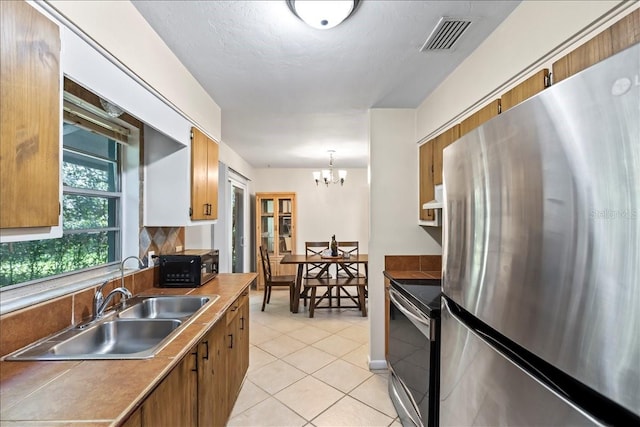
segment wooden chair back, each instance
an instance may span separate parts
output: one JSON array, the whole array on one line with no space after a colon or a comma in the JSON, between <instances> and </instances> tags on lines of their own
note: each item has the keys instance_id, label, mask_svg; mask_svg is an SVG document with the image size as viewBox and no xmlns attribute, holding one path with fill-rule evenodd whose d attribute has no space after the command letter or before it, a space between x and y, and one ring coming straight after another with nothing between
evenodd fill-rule
<instances>
[{"instance_id":1,"label":"wooden chair back","mask_svg":"<svg viewBox=\"0 0 640 427\"><path fill-rule=\"evenodd\" d=\"M263 312L267 303L268 304L270 300L271 292L272 287L288 287L289 291L289 310L293 310L294 291L296 278L292 275L281 275L273 276L272 273L270 260L268 251L261 245L259 248L264 277L264 293L262 307Z\"/></svg>"},{"instance_id":2,"label":"wooden chair back","mask_svg":"<svg viewBox=\"0 0 640 427\"><path fill-rule=\"evenodd\" d=\"M337 241L338 249L338 255L344 258L357 258L359 255L359 241ZM365 273L361 271L359 263L351 263L345 262L339 266L337 275L341 277L365 277Z\"/></svg>"},{"instance_id":3,"label":"wooden chair back","mask_svg":"<svg viewBox=\"0 0 640 427\"><path fill-rule=\"evenodd\" d=\"M314 278L327 277L329 273L328 272L327 264L323 262L316 263L311 263L305 264L305 278ZM329 241L306 241L305 244L305 252L307 256L311 256L315 255L320 256L323 251L329 249L330 245Z\"/></svg>"},{"instance_id":4,"label":"wooden chair back","mask_svg":"<svg viewBox=\"0 0 640 427\"><path fill-rule=\"evenodd\" d=\"M271 268L268 251L262 246L261 245L259 249L260 251L261 260L262 264L263 272L265 283L270 282L272 277Z\"/></svg>"}]
</instances>

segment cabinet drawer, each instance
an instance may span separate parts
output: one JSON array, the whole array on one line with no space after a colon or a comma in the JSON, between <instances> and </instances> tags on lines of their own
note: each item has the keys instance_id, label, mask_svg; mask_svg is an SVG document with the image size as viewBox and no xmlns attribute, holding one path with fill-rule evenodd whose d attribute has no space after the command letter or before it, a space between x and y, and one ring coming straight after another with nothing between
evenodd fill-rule
<instances>
[{"instance_id":1,"label":"cabinet drawer","mask_svg":"<svg viewBox=\"0 0 640 427\"><path fill-rule=\"evenodd\" d=\"M226 316L226 324L229 325L238 314L240 312L240 308L245 304L248 304L249 289L247 287L242 293L231 305L227 311Z\"/></svg>"}]
</instances>

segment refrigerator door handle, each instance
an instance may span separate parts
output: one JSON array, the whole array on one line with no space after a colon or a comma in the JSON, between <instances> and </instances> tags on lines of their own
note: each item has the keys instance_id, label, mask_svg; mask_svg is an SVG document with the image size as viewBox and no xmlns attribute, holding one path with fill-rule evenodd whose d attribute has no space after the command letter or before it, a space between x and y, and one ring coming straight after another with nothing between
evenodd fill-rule
<instances>
[{"instance_id":1,"label":"refrigerator door handle","mask_svg":"<svg viewBox=\"0 0 640 427\"><path fill-rule=\"evenodd\" d=\"M546 375L522 357L482 330L469 324L463 317L462 319L455 309L456 305L453 301L454 310L451 309L448 299L445 297L442 299L444 307L450 316L466 328L482 342L506 360L510 361L516 368L545 388L585 417L597 424L602 424L592 415L572 401L571 396L560 386L553 381Z\"/></svg>"},{"instance_id":2,"label":"refrigerator door handle","mask_svg":"<svg viewBox=\"0 0 640 427\"><path fill-rule=\"evenodd\" d=\"M430 320L421 314L420 310L398 292L392 288L389 288L389 296L394 305L413 323L417 326L424 335L431 341L435 340L435 338L432 334L432 330Z\"/></svg>"},{"instance_id":3,"label":"refrigerator door handle","mask_svg":"<svg viewBox=\"0 0 640 427\"><path fill-rule=\"evenodd\" d=\"M443 298L444 304L448 313L459 322L463 324L488 345L503 356L514 361L516 366L528 373L537 380L542 379L544 384L559 395L568 400L571 398L563 389L546 375L526 360L490 335L482 330L470 325L450 308L447 298Z\"/></svg>"}]
</instances>

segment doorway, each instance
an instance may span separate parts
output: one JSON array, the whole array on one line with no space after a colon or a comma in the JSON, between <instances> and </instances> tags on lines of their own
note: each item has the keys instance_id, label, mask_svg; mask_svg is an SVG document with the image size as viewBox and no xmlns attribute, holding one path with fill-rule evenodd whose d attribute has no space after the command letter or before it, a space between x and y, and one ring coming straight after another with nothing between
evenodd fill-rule
<instances>
[{"instance_id":1,"label":"doorway","mask_svg":"<svg viewBox=\"0 0 640 427\"><path fill-rule=\"evenodd\" d=\"M229 216L230 220L228 229L230 246L230 271L233 273L240 273L248 271L249 258L248 253L249 236L247 234L248 228L248 199L247 182L246 178L229 169Z\"/></svg>"}]
</instances>

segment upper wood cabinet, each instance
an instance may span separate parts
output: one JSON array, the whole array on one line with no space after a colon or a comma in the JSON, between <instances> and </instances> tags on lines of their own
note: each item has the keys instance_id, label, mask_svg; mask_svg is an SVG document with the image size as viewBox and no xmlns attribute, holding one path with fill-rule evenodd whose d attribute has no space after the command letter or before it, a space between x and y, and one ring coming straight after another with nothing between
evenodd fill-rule
<instances>
[{"instance_id":1,"label":"upper wood cabinet","mask_svg":"<svg viewBox=\"0 0 640 427\"><path fill-rule=\"evenodd\" d=\"M431 221L435 219L434 212L433 210L426 210L422 208L423 204L433 200L434 198L434 186L433 173L434 169L433 160L433 154L435 142L434 140L430 140L419 147L419 160L420 164L419 169L419 190L420 194L419 215L420 220Z\"/></svg>"},{"instance_id":2,"label":"upper wood cabinet","mask_svg":"<svg viewBox=\"0 0 640 427\"><path fill-rule=\"evenodd\" d=\"M443 183L443 149L458 139L460 135L460 125L457 124L443 132L434 139L435 143L434 148L434 165L433 180L435 186Z\"/></svg>"},{"instance_id":3,"label":"upper wood cabinet","mask_svg":"<svg viewBox=\"0 0 640 427\"><path fill-rule=\"evenodd\" d=\"M444 148L459 138L460 130L460 125L456 125L428 141L419 147L419 193L420 197L419 204L419 218L423 221L431 221L435 219L435 214L433 210L424 210L422 207L424 203L434 200L435 194L434 186L442 184L443 180L442 175L442 157Z\"/></svg>"},{"instance_id":4,"label":"upper wood cabinet","mask_svg":"<svg viewBox=\"0 0 640 427\"><path fill-rule=\"evenodd\" d=\"M208 220L217 219L218 207L218 144L196 128L192 128L191 149L191 159L192 163L191 178L191 220Z\"/></svg>"},{"instance_id":5,"label":"upper wood cabinet","mask_svg":"<svg viewBox=\"0 0 640 427\"><path fill-rule=\"evenodd\" d=\"M58 26L24 1L0 1L0 25L2 33L0 40L0 141L0 228L50 227L59 225L60 204L60 153L61 149L60 128L61 79L60 62L61 41Z\"/></svg>"},{"instance_id":6,"label":"upper wood cabinet","mask_svg":"<svg viewBox=\"0 0 640 427\"><path fill-rule=\"evenodd\" d=\"M638 9L623 18L590 40L555 62L552 67L553 73L553 81L556 83L573 75L598 62L628 47L640 42L640 9Z\"/></svg>"},{"instance_id":7,"label":"upper wood cabinet","mask_svg":"<svg viewBox=\"0 0 640 427\"><path fill-rule=\"evenodd\" d=\"M550 85L549 78L549 69L543 69L538 72L510 90L502 95L501 100L501 111L503 112L533 96L542 91Z\"/></svg>"},{"instance_id":8,"label":"upper wood cabinet","mask_svg":"<svg viewBox=\"0 0 640 427\"><path fill-rule=\"evenodd\" d=\"M500 98L495 100L464 120L460 123L459 136L461 137L469 132L485 123L485 122L498 115L501 111L501 102Z\"/></svg>"}]
</instances>

